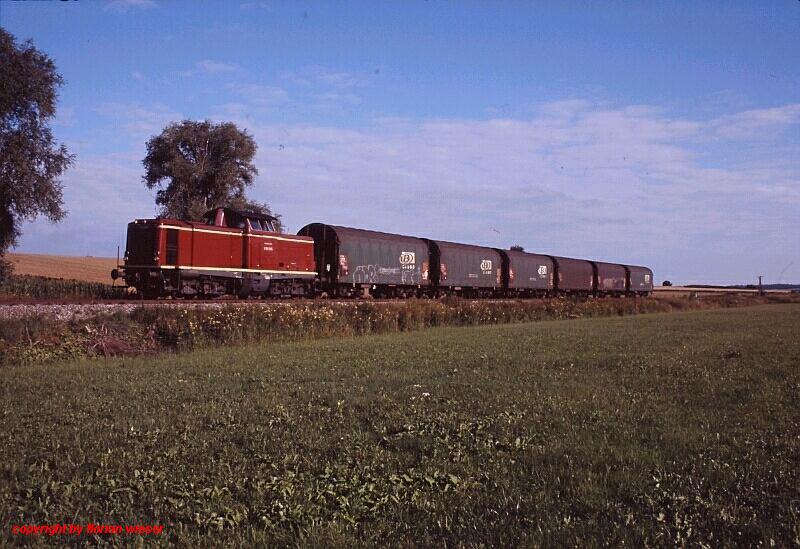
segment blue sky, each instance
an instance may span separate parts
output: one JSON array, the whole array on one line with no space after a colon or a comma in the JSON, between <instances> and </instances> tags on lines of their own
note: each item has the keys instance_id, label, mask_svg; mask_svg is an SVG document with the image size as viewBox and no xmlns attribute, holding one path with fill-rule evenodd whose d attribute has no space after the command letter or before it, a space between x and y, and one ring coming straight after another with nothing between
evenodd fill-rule
<instances>
[{"instance_id":1,"label":"blue sky","mask_svg":"<svg viewBox=\"0 0 800 549\"><path fill-rule=\"evenodd\" d=\"M56 226L43 221L26 224L18 251L113 256L130 219L154 215L153 195L141 182L144 142L171 121L191 119L233 120L257 138L259 178L249 194L273 205L293 233L308 222L318 221L502 247L518 243L533 251L645 264L655 269L657 281L741 282L764 275L767 282L800 282L800 1L714 3L518 2L164 2L157 0L77 1L69 2L0 1L0 24L20 39L30 39L55 60L66 81L53 131L77 156L76 166L63 177L68 218Z\"/></svg>"}]
</instances>

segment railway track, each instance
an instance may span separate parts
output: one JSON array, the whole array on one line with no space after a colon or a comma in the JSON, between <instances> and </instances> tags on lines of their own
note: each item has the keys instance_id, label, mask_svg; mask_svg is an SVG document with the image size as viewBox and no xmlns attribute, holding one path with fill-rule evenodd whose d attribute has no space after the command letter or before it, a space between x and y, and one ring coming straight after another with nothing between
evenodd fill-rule
<instances>
[{"instance_id":1,"label":"railway track","mask_svg":"<svg viewBox=\"0 0 800 549\"><path fill-rule=\"evenodd\" d=\"M74 305L113 305L156 306L231 305L265 305L324 304L345 304L378 303L395 304L407 301L406 299L271 299L193 299L189 300L153 299L149 300L133 299L56 299L0 298L0 307L23 305L46 305L51 306ZM489 299L485 298L477 299L461 298L465 302L514 302L518 299L500 298Z\"/></svg>"},{"instance_id":2,"label":"railway track","mask_svg":"<svg viewBox=\"0 0 800 549\"><path fill-rule=\"evenodd\" d=\"M315 299L281 298L256 298L246 299L227 297L203 299L168 299L94 298L64 298L56 299L0 296L0 308L14 306L31 306L100 305L127 306L191 306L212 305L216 306L237 305L316 304L320 303L337 304L382 303L399 303L406 300L399 298L390 299L376 298L357 298L339 299L319 298ZM759 289L715 288L684 286L659 286L654 288L651 295L655 297L670 296L717 296L725 294L758 295ZM520 298L458 298L466 302L515 302ZM790 290L764 290L763 294L791 294ZM524 300L544 298L525 298ZM628 296L619 296L620 299Z\"/></svg>"},{"instance_id":3,"label":"railway track","mask_svg":"<svg viewBox=\"0 0 800 549\"><path fill-rule=\"evenodd\" d=\"M684 286L658 286L653 289L653 295L657 297L662 296L688 296L692 295L696 297L711 296L716 296L728 294L743 295L759 295L760 293L772 295L777 294L788 294L793 293L789 290L777 290L769 289L763 290L744 288L724 288L706 287Z\"/></svg>"},{"instance_id":4,"label":"railway track","mask_svg":"<svg viewBox=\"0 0 800 549\"><path fill-rule=\"evenodd\" d=\"M239 299L231 298L176 300L171 299L157 300L125 299L44 299L0 297L0 320L17 319L36 316L46 316L60 320L77 320L106 313L130 312L140 307L205 308L219 308L233 305L259 307L314 305L335 305L384 304L388 305L402 303L407 300L397 299ZM673 297L699 299L717 297L725 295L758 295L758 290L717 289L684 287L657 287L651 297L643 299L654 299ZM521 300L507 298L485 299L473 299L461 298L462 302L471 303L476 302L513 303ZM764 293L768 295L782 294L788 296L792 292L775 290L769 290ZM599 299L642 299L641 297L609 297ZM533 299L525 299L521 301L530 301Z\"/></svg>"}]
</instances>

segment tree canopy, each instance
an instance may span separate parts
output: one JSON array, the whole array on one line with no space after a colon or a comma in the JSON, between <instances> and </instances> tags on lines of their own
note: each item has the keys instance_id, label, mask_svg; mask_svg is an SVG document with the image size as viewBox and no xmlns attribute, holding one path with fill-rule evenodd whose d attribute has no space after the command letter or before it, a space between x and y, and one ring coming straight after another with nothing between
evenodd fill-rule
<instances>
[{"instance_id":1,"label":"tree canopy","mask_svg":"<svg viewBox=\"0 0 800 549\"><path fill-rule=\"evenodd\" d=\"M160 134L152 137L146 144L147 153L143 162L145 169L144 182L149 189L158 187L155 203L161 207L162 216L188 220L201 220L205 212L215 207L232 207L274 215L267 205L250 201L245 194L246 187L252 185L258 172L252 161L258 147L251 135L230 122L214 123L207 121L184 120L167 126Z\"/></svg>"},{"instance_id":2,"label":"tree canopy","mask_svg":"<svg viewBox=\"0 0 800 549\"><path fill-rule=\"evenodd\" d=\"M21 233L21 222L34 219L41 214L55 222L65 217L60 177L75 160L64 145L55 143L48 121L55 116L58 89L64 83L51 58L34 47L30 40L19 45L11 34L0 27L0 257L15 245ZM11 271L7 263L0 261L0 281Z\"/></svg>"}]
</instances>

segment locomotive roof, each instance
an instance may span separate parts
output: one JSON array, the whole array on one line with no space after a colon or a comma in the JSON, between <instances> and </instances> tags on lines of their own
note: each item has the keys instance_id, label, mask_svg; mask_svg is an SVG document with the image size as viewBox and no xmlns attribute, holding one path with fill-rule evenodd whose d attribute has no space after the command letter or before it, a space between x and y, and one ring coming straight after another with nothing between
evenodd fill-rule
<instances>
[{"instance_id":1,"label":"locomotive roof","mask_svg":"<svg viewBox=\"0 0 800 549\"><path fill-rule=\"evenodd\" d=\"M222 209L227 216L230 213L234 213L243 217L251 219L266 220L273 221L277 221L276 217L269 215L255 212L243 210L239 210L232 208L225 207L221 208L215 208L206 212L203 217L206 218L210 215L214 216L214 214L218 209Z\"/></svg>"}]
</instances>

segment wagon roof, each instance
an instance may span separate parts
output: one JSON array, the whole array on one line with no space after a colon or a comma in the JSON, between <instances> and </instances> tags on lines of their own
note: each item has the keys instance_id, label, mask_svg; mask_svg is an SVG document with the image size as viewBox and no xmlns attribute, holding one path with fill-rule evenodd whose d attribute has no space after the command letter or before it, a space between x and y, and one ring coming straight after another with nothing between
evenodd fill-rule
<instances>
[{"instance_id":1,"label":"wagon roof","mask_svg":"<svg viewBox=\"0 0 800 549\"><path fill-rule=\"evenodd\" d=\"M441 247L454 248L466 250L471 249L478 249L491 252L499 255L499 251L495 248L487 246L482 246L445 241L430 239L428 239L436 244Z\"/></svg>"},{"instance_id":2,"label":"wagon roof","mask_svg":"<svg viewBox=\"0 0 800 549\"><path fill-rule=\"evenodd\" d=\"M328 225L326 226L334 230L339 238L367 238L408 242L412 240L417 241L421 245L425 245L423 240L417 237L382 232L334 225Z\"/></svg>"},{"instance_id":3,"label":"wagon roof","mask_svg":"<svg viewBox=\"0 0 800 549\"><path fill-rule=\"evenodd\" d=\"M552 258L557 261L567 260L568 261L574 261L591 263L593 261L591 260L582 258L578 258L562 256L549 256Z\"/></svg>"},{"instance_id":4,"label":"wagon roof","mask_svg":"<svg viewBox=\"0 0 800 549\"><path fill-rule=\"evenodd\" d=\"M502 250L502 252L506 254L510 257L527 258L525 257L538 258L542 258L546 259L552 263L552 257L546 254L530 252L515 250Z\"/></svg>"},{"instance_id":5,"label":"wagon roof","mask_svg":"<svg viewBox=\"0 0 800 549\"><path fill-rule=\"evenodd\" d=\"M623 268L625 267L625 265L620 263L616 263L600 261L595 261L593 260L591 261L597 265L616 267Z\"/></svg>"}]
</instances>

